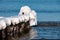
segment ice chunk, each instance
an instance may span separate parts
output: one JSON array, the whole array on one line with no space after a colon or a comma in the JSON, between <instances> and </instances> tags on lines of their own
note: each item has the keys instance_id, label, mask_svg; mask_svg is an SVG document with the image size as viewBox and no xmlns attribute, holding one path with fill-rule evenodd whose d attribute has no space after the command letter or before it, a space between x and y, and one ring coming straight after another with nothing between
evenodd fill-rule
<instances>
[{"instance_id":1,"label":"ice chunk","mask_svg":"<svg viewBox=\"0 0 60 40\"><path fill-rule=\"evenodd\" d=\"M23 14L21 13L24 13L24 15L30 15L28 14L32 11L31 10L29 6L25 6L21 7L21 9L19 13L19 16Z\"/></svg>"},{"instance_id":2,"label":"ice chunk","mask_svg":"<svg viewBox=\"0 0 60 40\"><path fill-rule=\"evenodd\" d=\"M11 18L5 18L5 23L6 21L7 26L11 25Z\"/></svg>"},{"instance_id":3,"label":"ice chunk","mask_svg":"<svg viewBox=\"0 0 60 40\"><path fill-rule=\"evenodd\" d=\"M18 16L19 20L19 22L23 22L24 20L24 16L22 15L23 16Z\"/></svg>"},{"instance_id":4,"label":"ice chunk","mask_svg":"<svg viewBox=\"0 0 60 40\"><path fill-rule=\"evenodd\" d=\"M0 29L5 29L6 28L6 24L4 20L0 20Z\"/></svg>"},{"instance_id":5,"label":"ice chunk","mask_svg":"<svg viewBox=\"0 0 60 40\"><path fill-rule=\"evenodd\" d=\"M28 15L24 15L24 18L25 22L29 21L29 16Z\"/></svg>"},{"instance_id":6,"label":"ice chunk","mask_svg":"<svg viewBox=\"0 0 60 40\"><path fill-rule=\"evenodd\" d=\"M19 23L19 18L17 17L12 17L11 20L12 24L14 25Z\"/></svg>"},{"instance_id":7,"label":"ice chunk","mask_svg":"<svg viewBox=\"0 0 60 40\"><path fill-rule=\"evenodd\" d=\"M37 16L35 11L33 9L30 14L30 26L38 25L37 24Z\"/></svg>"}]
</instances>

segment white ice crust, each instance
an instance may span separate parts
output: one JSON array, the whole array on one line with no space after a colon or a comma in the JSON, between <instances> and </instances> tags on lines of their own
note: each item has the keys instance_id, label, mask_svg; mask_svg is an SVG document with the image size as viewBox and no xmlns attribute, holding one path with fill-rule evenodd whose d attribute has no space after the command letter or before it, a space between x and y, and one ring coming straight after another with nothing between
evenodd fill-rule
<instances>
[{"instance_id":1,"label":"white ice crust","mask_svg":"<svg viewBox=\"0 0 60 40\"><path fill-rule=\"evenodd\" d=\"M21 22L28 22L26 21L30 20L30 26L37 25L37 16L35 11L30 9L31 8L27 6L23 6L23 8L22 6L18 16L17 17L13 17L5 18L5 20L0 20L0 30L3 29L7 28L6 27L6 26L10 26L12 22L13 25L17 24ZM25 14L22 14L23 13Z\"/></svg>"},{"instance_id":2,"label":"white ice crust","mask_svg":"<svg viewBox=\"0 0 60 40\"><path fill-rule=\"evenodd\" d=\"M33 9L30 14L30 26L38 25L37 24L37 16L35 11Z\"/></svg>"},{"instance_id":3,"label":"white ice crust","mask_svg":"<svg viewBox=\"0 0 60 40\"><path fill-rule=\"evenodd\" d=\"M26 23L29 19L29 16L28 15L24 15L24 19Z\"/></svg>"},{"instance_id":4,"label":"white ice crust","mask_svg":"<svg viewBox=\"0 0 60 40\"><path fill-rule=\"evenodd\" d=\"M29 6L25 6L21 7L21 9L19 13L19 16L22 15L23 11L25 15L30 15L28 14L32 11L31 10Z\"/></svg>"},{"instance_id":5,"label":"white ice crust","mask_svg":"<svg viewBox=\"0 0 60 40\"><path fill-rule=\"evenodd\" d=\"M37 25L37 16L35 10L31 10L29 6L23 6L23 8L22 6L18 16L22 16L21 15L25 17L23 17L25 21L25 22L29 20L30 18L30 26ZM23 15L23 13L24 13L24 14ZM22 19L22 18L21 17L21 19Z\"/></svg>"},{"instance_id":6,"label":"white ice crust","mask_svg":"<svg viewBox=\"0 0 60 40\"><path fill-rule=\"evenodd\" d=\"M11 24L11 18L6 18L5 21L7 26L10 26Z\"/></svg>"},{"instance_id":7,"label":"white ice crust","mask_svg":"<svg viewBox=\"0 0 60 40\"><path fill-rule=\"evenodd\" d=\"M17 17L12 17L11 20L12 24L14 25L19 23L19 18Z\"/></svg>"},{"instance_id":8,"label":"white ice crust","mask_svg":"<svg viewBox=\"0 0 60 40\"><path fill-rule=\"evenodd\" d=\"M0 29L5 29L6 28L6 24L4 20L0 20Z\"/></svg>"},{"instance_id":9,"label":"white ice crust","mask_svg":"<svg viewBox=\"0 0 60 40\"><path fill-rule=\"evenodd\" d=\"M19 20L19 22L23 22L24 20L24 16L20 15L22 16L18 16Z\"/></svg>"}]
</instances>

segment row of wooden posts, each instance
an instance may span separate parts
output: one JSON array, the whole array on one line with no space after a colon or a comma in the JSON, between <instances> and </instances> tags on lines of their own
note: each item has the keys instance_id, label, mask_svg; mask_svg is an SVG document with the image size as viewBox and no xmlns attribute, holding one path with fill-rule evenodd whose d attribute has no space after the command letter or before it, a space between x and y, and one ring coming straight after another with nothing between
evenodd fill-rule
<instances>
[{"instance_id":1,"label":"row of wooden posts","mask_svg":"<svg viewBox=\"0 0 60 40\"><path fill-rule=\"evenodd\" d=\"M4 29L0 30L0 40L7 40L11 40L11 37L15 38L17 35L17 37L21 37L22 34L25 34L29 32L31 28L30 26L30 22L28 21L26 22L22 22L18 24L14 25L10 24L12 25L8 26ZM10 39L9 38L10 36Z\"/></svg>"}]
</instances>

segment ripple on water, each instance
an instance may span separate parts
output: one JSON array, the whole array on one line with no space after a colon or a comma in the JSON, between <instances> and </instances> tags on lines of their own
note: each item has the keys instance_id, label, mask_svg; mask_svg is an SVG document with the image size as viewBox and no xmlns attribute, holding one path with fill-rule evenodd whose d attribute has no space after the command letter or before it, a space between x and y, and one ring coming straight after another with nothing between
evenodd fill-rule
<instances>
[{"instance_id":1,"label":"ripple on water","mask_svg":"<svg viewBox=\"0 0 60 40\"><path fill-rule=\"evenodd\" d=\"M37 37L36 35L33 39L37 39L35 38L39 39L43 38L50 39L59 39L60 37L60 27L36 27L31 29L38 31L36 33Z\"/></svg>"}]
</instances>

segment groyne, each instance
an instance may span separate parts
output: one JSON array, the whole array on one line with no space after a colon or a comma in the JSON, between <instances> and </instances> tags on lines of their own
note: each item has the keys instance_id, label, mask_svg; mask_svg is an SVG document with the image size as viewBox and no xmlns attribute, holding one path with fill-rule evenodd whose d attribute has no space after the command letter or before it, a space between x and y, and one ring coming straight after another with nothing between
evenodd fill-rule
<instances>
[{"instance_id":1,"label":"groyne","mask_svg":"<svg viewBox=\"0 0 60 40\"><path fill-rule=\"evenodd\" d=\"M0 20L1 21L0 24L0 39L3 40L13 40L18 39L16 38L23 36L21 35L26 35L30 30L31 29L30 24L30 20L28 19L23 18L19 17L10 17L12 18L7 18Z\"/></svg>"},{"instance_id":2,"label":"groyne","mask_svg":"<svg viewBox=\"0 0 60 40\"><path fill-rule=\"evenodd\" d=\"M19 16L16 16L12 17L14 16L10 17L4 18L6 17L0 18L0 39L3 40L14 40L18 38L19 36L20 38L22 34L26 34L30 31L31 27L32 26L37 25L37 18L35 10L31 10L30 7L26 6L22 6L24 7L21 7L21 9L18 15Z\"/></svg>"}]
</instances>

